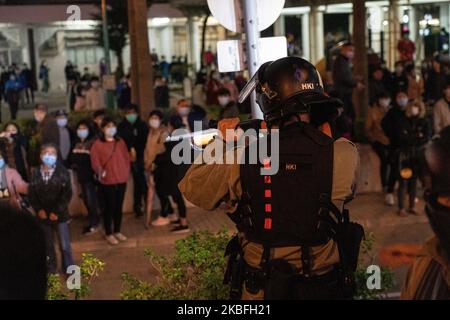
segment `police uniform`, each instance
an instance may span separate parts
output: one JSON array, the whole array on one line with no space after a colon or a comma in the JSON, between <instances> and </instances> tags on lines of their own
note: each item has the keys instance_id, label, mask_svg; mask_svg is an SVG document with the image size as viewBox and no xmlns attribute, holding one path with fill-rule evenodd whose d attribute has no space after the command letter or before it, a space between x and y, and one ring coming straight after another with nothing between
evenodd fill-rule
<instances>
[{"instance_id":1,"label":"police uniform","mask_svg":"<svg viewBox=\"0 0 450 320\"><path fill-rule=\"evenodd\" d=\"M342 210L344 203L353 196L355 174L359 159L357 150L354 144L343 138L335 140L323 133L310 123L295 121L279 127L279 172L272 176L261 176L260 168L269 164L193 164L179 185L181 191L187 199L197 206L208 210L215 209L224 199L238 204L238 209L246 208L251 214L251 228L238 223L239 234L235 241L239 243L241 259L242 277L241 298L246 300L267 299L332 299L339 298L337 268L340 261L338 246L325 229L317 229L320 223L319 212L323 205L324 198L334 205L338 210ZM286 116L301 112L306 105L297 102L300 95L287 102L280 90L261 78L279 79L292 74L298 81L290 86L302 94L309 93L306 101L314 102L337 103L323 96L320 79L314 67L303 59L290 57L263 66L258 73L260 84L258 102L265 114L265 119L269 125ZM242 147L228 152L235 152L240 156L246 155L249 148ZM205 148L217 149L216 144L224 144L219 138ZM290 106L279 114L279 107ZM281 99L278 103L273 100L276 95ZM309 122L320 121L317 116ZM277 94L267 91L277 89ZM299 285L293 287L292 283L297 281Z\"/></svg>"}]
</instances>

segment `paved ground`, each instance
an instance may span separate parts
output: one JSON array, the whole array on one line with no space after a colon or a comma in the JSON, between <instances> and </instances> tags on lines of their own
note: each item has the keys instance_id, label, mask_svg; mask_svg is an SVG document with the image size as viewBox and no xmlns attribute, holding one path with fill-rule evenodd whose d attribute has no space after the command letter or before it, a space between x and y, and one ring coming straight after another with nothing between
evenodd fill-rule
<instances>
[{"instance_id":1,"label":"paved ground","mask_svg":"<svg viewBox=\"0 0 450 320\"><path fill-rule=\"evenodd\" d=\"M121 284L120 275L124 272L128 272L144 280L152 281L154 275L148 262L142 253L149 247L162 254L169 255L173 252L175 240L183 238L187 235L170 235L170 227L145 229L142 220L136 220L132 214L126 214L123 224L124 228L123 232L129 237L129 241L113 248L106 244L100 233L85 237L80 235L82 227L85 222L85 218L74 219L71 225L73 247L75 258L79 259L82 252L91 252L106 263L105 271L92 287L93 291L91 299L116 299L120 298ZM432 235L431 231L425 216L410 216L406 218L400 218L396 216L395 209L383 205L382 196L377 194L359 195L356 200L350 206L353 218L363 224L367 232L373 232L377 241L376 250L388 245L399 243L409 243L418 244L422 243ZM188 214L192 231L207 229L214 232L219 230L222 226L226 226L230 231L234 230L233 225L226 216L223 210L209 212L196 208L190 208ZM398 286L392 292L398 292L406 274L407 265L394 269ZM424 204L419 204L421 210Z\"/></svg>"}]
</instances>

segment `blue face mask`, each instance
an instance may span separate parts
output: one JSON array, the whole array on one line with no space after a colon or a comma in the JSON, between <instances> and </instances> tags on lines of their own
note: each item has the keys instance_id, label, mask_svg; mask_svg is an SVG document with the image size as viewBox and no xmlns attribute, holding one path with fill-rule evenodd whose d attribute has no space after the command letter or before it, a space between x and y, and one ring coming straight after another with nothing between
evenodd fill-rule
<instances>
[{"instance_id":1,"label":"blue face mask","mask_svg":"<svg viewBox=\"0 0 450 320\"><path fill-rule=\"evenodd\" d=\"M133 124L137 121L138 117L138 115L136 114L130 114L126 115L126 117L127 121L131 123L132 124Z\"/></svg>"},{"instance_id":2,"label":"blue face mask","mask_svg":"<svg viewBox=\"0 0 450 320\"><path fill-rule=\"evenodd\" d=\"M42 161L46 166L51 167L55 165L57 161L57 157L53 155L49 154L45 154L42 158Z\"/></svg>"},{"instance_id":3,"label":"blue face mask","mask_svg":"<svg viewBox=\"0 0 450 320\"><path fill-rule=\"evenodd\" d=\"M89 131L86 129L81 129L77 131L77 134L80 139L86 139L89 135Z\"/></svg>"},{"instance_id":4,"label":"blue face mask","mask_svg":"<svg viewBox=\"0 0 450 320\"><path fill-rule=\"evenodd\" d=\"M106 133L105 131L106 136L113 138L117 133L117 129L116 127L113 127L106 129Z\"/></svg>"},{"instance_id":5,"label":"blue face mask","mask_svg":"<svg viewBox=\"0 0 450 320\"><path fill-rule=\"evenodd\" d=\"M0 169L3 169L5 166L5 160L4 159L0 159Z\"/></svg>"},{"instance_id":6,"label":"blue face mask","mask_svg":"<svg viewBox=\"0 0 450 320\"><path fill-rule=\"evenodd\" d=\"M66 118L61 118L57 119L57 125L60 127L66 127L68 122L68 119Z\"/></svg>"}]
</instances>

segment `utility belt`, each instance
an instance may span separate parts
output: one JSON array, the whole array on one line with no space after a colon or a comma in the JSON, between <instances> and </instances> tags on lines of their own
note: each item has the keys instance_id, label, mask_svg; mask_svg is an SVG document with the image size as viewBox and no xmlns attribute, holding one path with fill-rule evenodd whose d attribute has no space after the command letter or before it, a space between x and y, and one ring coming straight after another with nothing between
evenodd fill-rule
<instances>
[{"instance_id":1,"label":"utility belt","mask_svg":"<svg viewBox=\"0 0 450 320\"><path fill-rule=\"evenodd\" d=\"M311 259L309 255L311 245L300 244L302 265L301 273L285 260L276 259L270 261L270 244L264 245L264 251L261 261L260 268L251 268L244 259L244 250L239 239L237 235L228 245L225 255L229 257L227 270L225 274L224 282L231 285L230 299L240 299L242 295L242 290L244 283L247 291L251 293L264 290L266 299L351 299L355 293L354 273L357 267L360 245L364 235L364 229L359 224L350 222L348 209L342 212L324 195L321 199L322 206L319 215L319 221L318 230L325 230L338 246L340 261L334 270L322 276L311 275ZM251 209L246 205L241 205L235 213L229 214L230 218L236 223L239 231L244 232L252 228L253 226Z\"/></svg>"},{"instance_id":2,"label":"utility belt","mask_svg":"<svg viewBox=\"0 0 450 320\"><path fill-rule=\"evenodd\" d=\"M264 291L264 300L320 300L343 299L351 299L354 294L354 283L351 278L339 264L331 266L331 270L324 274L316 275L311 269L311 260L309 256L310 247L302 246L302 253L300 257L302 262L302 267L299 268L283 259L270 259L270 253L273 248L265 247L261 258L260 267L256 268L250 265L244 258L244 249L241 245L239 236L235 236L230 242L227 247L226 254L229 258L224 280L224 284L229 284L231 288L229 297L233 300L237 300L241 299L244 287L247 294L256 295Z\"/></svg>"}]
</instances>

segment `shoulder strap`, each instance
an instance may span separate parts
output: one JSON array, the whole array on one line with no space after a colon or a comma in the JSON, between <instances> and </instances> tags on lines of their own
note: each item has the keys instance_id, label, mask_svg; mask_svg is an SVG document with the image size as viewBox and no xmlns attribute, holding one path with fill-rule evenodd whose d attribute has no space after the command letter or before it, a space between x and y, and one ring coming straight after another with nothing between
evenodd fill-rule
<instances>
[{"instance_id":1,"label":"shoulder strap","mask_svg":"<svg viewBox=\"0 0 450 320\"><path fill-rule=\"evenodd\" d=\"M102 168L105 169L106 165L110 162L115 152L117 144L117 140L116 142L115 140L113 148L108 158L105 162L106 163L102 164Z\"/></svg>"}]
</instances>

